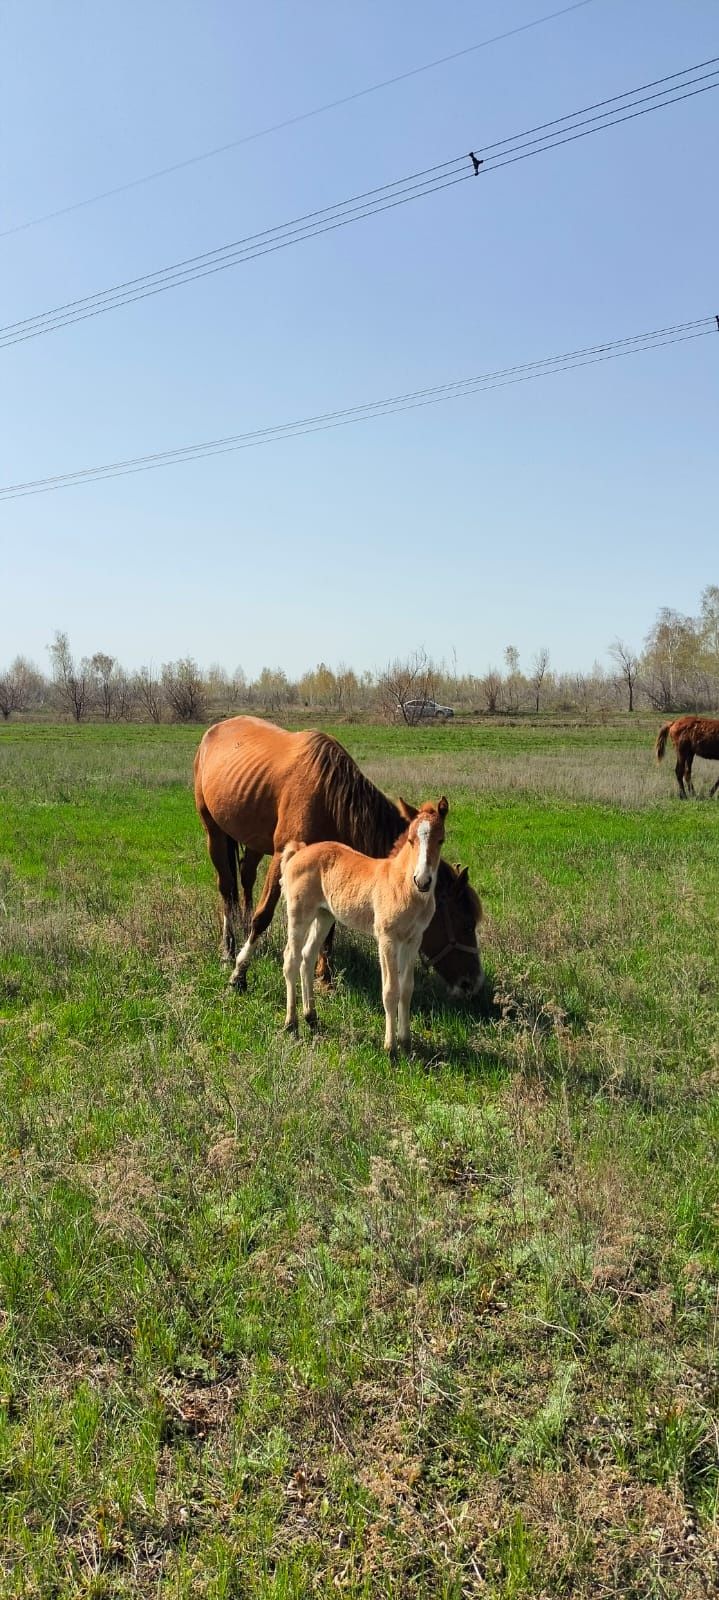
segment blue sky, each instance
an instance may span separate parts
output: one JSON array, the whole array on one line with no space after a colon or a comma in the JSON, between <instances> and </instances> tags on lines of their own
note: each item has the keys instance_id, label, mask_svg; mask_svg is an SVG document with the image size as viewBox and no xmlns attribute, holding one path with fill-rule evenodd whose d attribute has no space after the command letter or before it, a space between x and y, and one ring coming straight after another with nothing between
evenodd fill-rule
<instances>
[{"instance_id":1,"label":"blue sky","mask_svg":"<svg viewBox=\"0 0 719 1600\"><path fill-rule=\"evenodd\" d=\"M639 646L660 604L696 612L700 588L719 579L716 440L719 343L709 339L267 448L0 505L2 600L0 666L20 650L44 665L55 628L67 630L77 655L107 649L130 667L189 654L255 674L266 663L296 673L320 659L372 669L417 646L480 673L513 641L525 662L545 643L557 668L588 668L618 634ZM41 476L356 403L717 311L716 92L297 247L0 353L0 483ZM539 16L559 0L387 4L380 0L234 5L225 0L126 0L121 7L7 0L0 28L4 229ZM594 0L581 10L320 117L129 192L0 240L3 323L324 205L719 53L716 0Z\"/></svg>"}]
</instances>

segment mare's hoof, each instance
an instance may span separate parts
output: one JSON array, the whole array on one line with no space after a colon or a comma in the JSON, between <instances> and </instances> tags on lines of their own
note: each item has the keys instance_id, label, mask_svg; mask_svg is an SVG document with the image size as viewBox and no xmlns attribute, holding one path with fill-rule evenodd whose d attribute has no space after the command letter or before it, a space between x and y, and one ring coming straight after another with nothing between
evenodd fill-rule
<instances>
[{"instance_id":1,"label":"mare's hoof","mask_svg":"<svg viewBox=\"0 0 719 1600\"><path fill-rule=\"evenodd\" d=\"M236 992L243 993L247 991L247 977L245 971L233 972L229 982L229 987Z\"/></svg>"}]
</instances>

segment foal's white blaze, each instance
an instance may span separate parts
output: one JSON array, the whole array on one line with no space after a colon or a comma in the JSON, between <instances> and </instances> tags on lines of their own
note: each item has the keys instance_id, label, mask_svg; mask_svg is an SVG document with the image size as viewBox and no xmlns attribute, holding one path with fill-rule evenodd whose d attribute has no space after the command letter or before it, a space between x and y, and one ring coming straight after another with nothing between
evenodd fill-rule
<instances>
[{"instance_id":1,"label":"foal's white blaze","mask_svg":"<svg viewBox=\"0 0 719 1600\"><path fill-rule=\"evenodd\" d=\"M422 820L417 827L417 837L419 841L419 849L417 865L414 875L414 881L418 889L427 892L431 886L432 880L432 872L428 857L429 843L431 832L431 825L429 821Z\"/></svg>"}]
</instances>

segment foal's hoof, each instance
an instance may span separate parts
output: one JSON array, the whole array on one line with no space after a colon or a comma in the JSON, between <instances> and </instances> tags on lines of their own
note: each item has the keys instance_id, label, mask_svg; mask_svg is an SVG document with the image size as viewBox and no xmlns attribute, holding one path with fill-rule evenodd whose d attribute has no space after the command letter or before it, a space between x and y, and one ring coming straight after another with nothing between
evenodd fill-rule
<instances>
[{"instance_id":1,"label":"foal's hoof","mask_svg":"<svg viewBox=\"0 0 719 1600\"><path fill-rule=\"evenodd\" d=\"M304 1019L309 1029L314 1032L318 1027L318 1016L316 1010L314 1009L304 1013Z\"/></svg>"},{"instance_id":2,"label":"foal's hoof","mask_svg":"<svg viewBox=\"0 0 719 1600\"><path fill-rule=\"evenodd\" d=\"M286 1020L283 1026L283 1033L296 1037L297 1037L299 1032L297 1019L295 1017L294 1019Z\"/></svg>"},{"instance_id":3,"label":"foal's hoof","mask_svg":"<svg viewBox=\"0 0 719 1600\"><path fill-rule=\"evenodd\" d=\"M247 978L245 970L238 973L234 971L229 981L229 987L236 992L243 993L247 991Z\"/></svg>"}]
</instances>

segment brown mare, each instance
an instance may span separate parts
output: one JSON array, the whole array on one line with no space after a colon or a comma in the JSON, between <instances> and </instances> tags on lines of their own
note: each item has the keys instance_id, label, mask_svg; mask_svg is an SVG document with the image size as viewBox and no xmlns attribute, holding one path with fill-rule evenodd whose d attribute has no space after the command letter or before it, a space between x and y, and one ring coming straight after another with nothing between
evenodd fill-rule
<instances>
[{"instance_id":1,"label":"brown mare","mask_svg":"<svg viewBox=\"0 0 719 1600\"><path fill-rule=\"evenodd\" d=\"M308 845L291 841L281 853L282 889L287 905L287 940L284 959L287 1001L286 1028L295 1031L297 1026L296 983L300 974L304 1017L311 1028L317 1024L313 992L314 964L329 928L337 922L376 939L379 952L385 1020L385 1050L394 1053L398 1043L407 1050L411 1044L409 1016L414 982L414 967L424 933L435 912L435 890L449 802L442 796L436 807L428 802L421 806L387 858L371 858L335 841Z\"/></svg>"},{"instance_id":2,"label":"brown mare","mask_svg":"<svg viewBox=\"0 0 719 1600\"><path fill-rule=\"evenodd\" d=\"M213 726L204 734L195 759L195 800L206 831L210 856L216 869L224 913L222 957L231 962L236 954L234 923L238 905L238 844L244 847L239 873L243 894L244 924L248 937L236 961L231 982L240 989L245 985L245 971L257 940L270 924L280 895L281 854L285 844L297 839L308 844L332 839L375 858L387 856L408 824L400 809L363 775L351 756L334 738L314 730L291 733L254 717L235 717ZM441 861L436 888L436 911L423 937L421 951L454 993L467 995L479 992L485 982L476 933L482 909L477 895L468 882L468 871ZM253 915L252 896L259 863L264 855L272 856L261 895Z\"/></svg>"},{"instance_id":3,"label":"brown mare","mask_svg":"<svg viewBox=\"0 0 719 1600\"><path fill-rule=\"evenodd\" d=\"M663 759L667 738L671 738L677 753L675 770L681 798L687 798L687 788L690 794L695 794L692 776L692 764L696 755L706 759L719 759L719 719L686 715L666 724L661 728L657 737L655 748L658 762ZM719 788L719 778L709 790L710 798Z\"/></svg>"}]
</instances>

